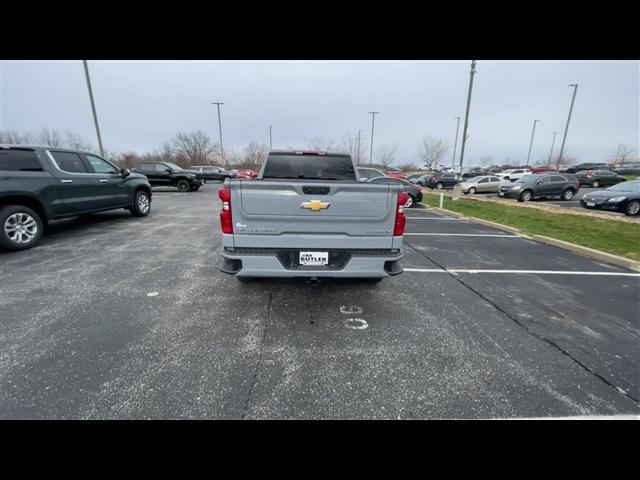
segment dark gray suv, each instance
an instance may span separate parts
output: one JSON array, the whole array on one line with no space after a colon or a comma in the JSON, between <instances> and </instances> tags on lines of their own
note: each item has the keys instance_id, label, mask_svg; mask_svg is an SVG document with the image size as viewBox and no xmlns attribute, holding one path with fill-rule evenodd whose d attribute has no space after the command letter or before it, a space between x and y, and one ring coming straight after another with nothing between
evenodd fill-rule
<instances>
[{"instance_id":1,"label":"dark gray suv","mask_svg":"<svg viewBox=\"0 0 640 480\"><path fill-rule=\"evenodd\" d=\"M561 200L567 201L572 199L579 190L580 183L575 176L570 174L548 173L542 173L540 174L532 174L526 175L517 181L510 184L501 186L498 195L503 198L517 198L519 202L529 201L535 198L542 198L555 196L559 196Z\"/></svg>"}]
</instances>

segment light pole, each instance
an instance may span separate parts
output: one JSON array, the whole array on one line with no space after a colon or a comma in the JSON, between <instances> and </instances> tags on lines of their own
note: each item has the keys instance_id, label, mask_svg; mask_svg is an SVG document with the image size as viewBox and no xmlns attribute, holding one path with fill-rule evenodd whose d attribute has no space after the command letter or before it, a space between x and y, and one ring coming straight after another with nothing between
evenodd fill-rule
<instances>
[{"instance_id":1,"label":"light pole","mask_svg":"<svg viewBox=\"0 0 640 480\"><path fill-rule=\"evenodd\" d=\"M272 150L273 149L272 144L272 127L270 124L269 129L270 146L270 150Z\"/></svg>"},{"instance_id":2,"label":"light pole","mask_svg":"<svg viewBox=\"0 0 640 480\"><path fill-rule=\"evenodd\" d=\"M465 117L461 150L459 178L462 174L462 170L464 155L465 148L467 136L468 122L470 108L470 104L472 93L473 81L476 70L475 71L476 62L474 59L471 63L470 77L469 84L468 94Z\"/></svg>"},{"instance_id":3,"label":"light pole","mask_svg":"<svg viewBox=\"0 0 640 480\"><path fill-rule=\"evenodd\" d=\"M358 135L357 152L357 156L356 163L359 164L360 162L360 149L361 131L363 131L359 129L358 131Z\"/></svg>"},{"instance_id":4,"label":"light pole","mask_svg":"<svg viewBox=\"0 0 640 480\"><path fill-rule=\"evenodd\" d=\"M531 138L527 160L526 165L528 166L530 161L530 157L532 148L533 141L535 132L536 124L540 120L534 120Z\"/></svg>"},{"instance_id":5,"label":"light pole","mask_svg":"<svg viewBox=\"0 0 640 480\"><path fill-rule=\"evenodd\" d=\"M379 112L367 112L371 114L372 114L372 123L371 132L370 159L370 164L372 164L373 147L374 131L374 127L375 115L381 113Z\"/></svg>"},{"instance_id":6,"label":"light pole","mask_svg":"<svg viewBox=\"0 0 640 480\"><path fill-rule=\"evenodd\" d=\"M556 136L559 132L553 132L553 138L547 166L548 165L549 167L551 165L552 157L553 150Z\"/></svg>"},{"instance_id":7,"label":"light pole","mask_svg":"<svg viewBox=\"0 0 640 480\"><path fill-rule=\"evenodd\" d=\"M574 87L574 90L571 103L567 121L564 133L560 151L557 163L558 168L562 160L562 156L564 152L564 148L567 134L570 121L575 100L576 95L578 87L578 84L570 84L569 87Z\"/></svg>"},{"instance_id":8,"label":"light pole","mask_svg":"<svg viewBox=\"0 0 640 480\"><path fill-rule=\"evenodd\" d=\"M101 157L102 155L104 158L104 151L100 133L97 115L94 101L88 68L87 60L83 60L83 63L85 74L91 105L97 136Z\"/></svg>"},{"instance_id":9,"label":"light pole","mask_svg":"<svg viewBox=\"0 0 640 480\"><path fill-rule=\"evenodd\" d=\"M211 103L217 106L218 117L219 123L219 138L220 142L221 158L225 166L225 169L229 169L226 161L225 160L223 147L222 136L221 118L220 111L220 105L224 105L224 103L222 102L213 102Z\"/></svg>"},{"instance_id":10,"label":"light pole","mask_svg":"<svg viewBox=\"0 0 640 480\"><path fill-rule=\"evenodd\" d=\"M456 153L457 142L459 129L460 119L462 118L458 117L454 117L454 119L457 119L456 135L455 137L453 154L452 163L452 169L454 169Z\"/></svg>"},{"instance_id":11,"label":"light pole","mask_svg":"<svg viewBox=\"0 0 640 480\"><path fill-rule=\"evenodd\" d=\"M617 151L616 158L614 162L614 167L617 166L617 163L619 159L621 150L623 145L624 144L619 144L618 150ZM622 165L623 164L619 165L622 166Z\"/></svg>"}]
</instances>

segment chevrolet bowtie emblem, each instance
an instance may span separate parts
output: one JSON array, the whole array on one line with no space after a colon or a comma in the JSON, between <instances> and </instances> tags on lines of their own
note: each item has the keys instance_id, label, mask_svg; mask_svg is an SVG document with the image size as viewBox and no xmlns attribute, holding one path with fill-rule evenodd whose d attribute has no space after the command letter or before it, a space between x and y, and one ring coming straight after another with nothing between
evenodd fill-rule
<instances>
[{"instance_id":1,"label":"chevrolet bowtie emblem","mask_svg":"<svg viewBox=\"0 0 640 480\"><path fill-rule=\"evenodd\" d=\"M328 202L323 202L319 200L312 200L308 202L303 202L300 207L301 208L309 209L313 211L319 211L323 209L327 209L330 205L330 203Z\"/></svg>"}]
</instances>

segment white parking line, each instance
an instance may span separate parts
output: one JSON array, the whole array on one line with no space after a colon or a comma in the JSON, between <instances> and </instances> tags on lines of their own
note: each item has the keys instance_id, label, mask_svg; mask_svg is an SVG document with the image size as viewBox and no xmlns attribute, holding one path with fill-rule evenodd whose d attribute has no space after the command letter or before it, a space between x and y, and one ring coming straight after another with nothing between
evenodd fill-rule
<instances>
[{"instance_id":1,"label":"white parking line","mask_svg":"<svg viewBox=\"0 0 640 480\"><path fill-rule=\"evenodd\" d=\"M476 234L454 233L405 233L404 236L450 236L473 237L494 237L515 238L522 238L518 235L500 234Z\"/></svg>"},{"instance_id":2,"label":"white parking line","mask_svg":"<svg viewBox=\"0 0 640 480\"><path fill-rule=\"evenodd\" d=\"M640 277L640 273L610 272L582 271L561 271L539 270L503 270L481 269L446 269L414 268L404 268L404 272L437 273L484 273L507 274L539 274L562 275L575 275L598 276L615 276L636 277Z\"/></svg>"}]
</instances>

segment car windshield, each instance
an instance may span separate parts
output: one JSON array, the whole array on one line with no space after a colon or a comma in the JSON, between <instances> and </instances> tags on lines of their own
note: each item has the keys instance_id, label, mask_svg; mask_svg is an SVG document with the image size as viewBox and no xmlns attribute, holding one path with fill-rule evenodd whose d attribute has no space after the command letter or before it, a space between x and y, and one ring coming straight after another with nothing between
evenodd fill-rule
<instances>
[{"instance_id":1,"label":"car windshield","mask_svg":"<svg viewBox=\"0 0 640 480\"><path fill-rule=\"evenodd\" d=\"M617 184L608 188L607 190L612 191L623 191L627 192L640 193L640 180L636 180L632 181L628 181Z\"/></svg>"},{"instance_id":2,"label":"car windshield","mask_svg":"<svg viewBox=\"0 0 640 480\"><path fill-rule=\"evenodd\" d=\"M168 162L166 162L165 165L173 170L180 171L184 170L180 167L172 163Z\"/></svg>"},{"instance_id":3,"label":"car windshield","mask_svg":"<svg viewBox=\"0 0 640 480\"><path fill-rule=\"evenodd\" d=\"M475 183L479 181L480 179L485 178L482 176L474 176L476 177L468 178L466 181L466 182L471 183Z\"/></svg>"}]
</instances>

